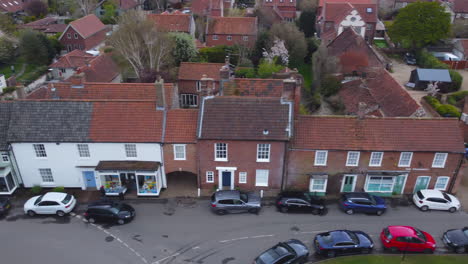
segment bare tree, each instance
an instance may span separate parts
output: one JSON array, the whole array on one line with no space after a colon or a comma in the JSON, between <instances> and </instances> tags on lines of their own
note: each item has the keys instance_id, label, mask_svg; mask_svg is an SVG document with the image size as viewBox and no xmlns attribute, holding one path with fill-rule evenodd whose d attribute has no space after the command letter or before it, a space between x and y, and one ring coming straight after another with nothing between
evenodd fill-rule
<instances>
[{"instance_id":1,"label":"bare tree","mask_svg":"<svg viewBox=\"0 0 468 264\"><path fill-rule=\"evenodd\" d=\"M84 16L88 15L94 12L95 9L104 2L106 1L104 0L76 0L77 3Z\"/></svg>"}]
</instances>

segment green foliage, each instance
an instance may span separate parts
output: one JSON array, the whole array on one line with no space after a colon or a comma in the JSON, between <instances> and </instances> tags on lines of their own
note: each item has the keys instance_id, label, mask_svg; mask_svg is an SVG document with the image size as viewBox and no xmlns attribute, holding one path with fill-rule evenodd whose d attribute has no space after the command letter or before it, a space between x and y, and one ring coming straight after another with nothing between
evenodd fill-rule
<instances>
[{"instance_id":1,"label":"green foliage","mask_svg":"<svg viewBox=\"0 0 468 264\"><path fill-rule=\"evenodd\" d=\"M461 115L460 111L454 106L449 104L441 104L439 100L437 98L430 96L426 96L424 97L423 97L425 101L435 109L441 116L446 117L460 117Z\"/></svg>"},{"instance_id":2,"label":"green foliage","mask_svg":"<svg viewBox=\"0 0 468 264\"><path fill-rule=\"evenodd\" d=\"M418 65L422 68L435 69L448 69L449 67L448 65L442 62L430 53L423 49L416 52L416 57Z\"/></svg>"},{"instance_id":3,"label":"green foliage","mask_svg":"<svg viewBox=\"0 0 468 264\"><path fill-rule=\"evenodd\" d=\"M41 65L48 64L50 53L49 46L45 44L44 40L45 36L44 37L40 37L41 34L30 30L26 30L21 34L20 39L19 47L22 55L28 63L37 65Z\"/></svg>"},{"instance_id":4,"label":"green foliage","mask_svg":"<svg viewBox=\"0 0 468 264\"><path fill-rule=\"evenodd\" d=\"M285 68L283 67L285 66L274 64L276 63L271 63L265 60L262 60L258 68L258 75L259 77L264 79L269 78L271 78L273 74L278 72Z\"/></svg>"},{"instance_id":5,"label":"green foliage","mask_svg":"<svg viewBox=\"0 0 468 264\"><path fill-rule=\"evenodd\" d=\"M24 16L23 19L22 19L25 24L38 20L38 19L40 19L35 16Z\"/></svg>"},{"instance_id":6,"label":"green foliage","mask_svg":"<svg viewBox=\"0 0 468 264\"><path fill-rule=\"evenodd\" d=\"M310 9L308 10L302 11L300 16L297 22L299 28L304 34L306 38L310 38L310 37L314 36L315 31L315 27L311 25L315 25L315 14L314 10Z\"/></svg>"},{"instance_id":7,"label":"green foliage","mask_svg":"<svg viewBox=\"0 0 468 264\"><path fill-rule=\"evenodd\" d=\"M108 53L113 52L114 48L112 47L106 46L108 47L105 47L103 51L105 52L103 53Z\"/></svg>"},{"instance_id":8,"label":"green foliage","mask_svg":"<svg viewBox=\"0 0 468 264\"><path fill-rule=\"evenodd\" d=\"M11 34L16 31L16 26L13 19L11 15L7 14L0 13L0 30L4 32L5 33Z\"/></svg>"},{"instance_id":9,"label":"green foliage","mask_svg":"<svg viewBox=\"0 0 468 264\"><path fill-rule=\"evenodd\" d=\"M272 42L272 38L268 31L261 31L258 35L254 48L252 52L251 60L255 66L259 65L261 59L262 59L264 50L268 50L271 48Z\"/></svg>"},{"instance_id":10,"label":"green foliage","mask_svg":"<svg viewBox=\"0 0 468 264\"><path fill-rule=\"evenodd\" d=\"M406 46L414 48L423 47L429 44L448 37L450 30L450 14L445 12L445 8L437 2L417 2L408 5L400 10L393 24L389 28L389 32L390 36L394 42L399 42Z\"/></svg>"},{"instance_id":11,"label":"green foliage","mask_svg":"<svg viewBox=\"0 0 468 264\"><path fill-rule=\"evenodd\" d=\"M328 75L323 78L320 85L320 92L323 96L328 97L333 95L337 93L341 87L341 83L339 79L336 77L332 75Z\"/></svg>"},{"instance_id":12,"label":"green foliage","mask_svg":"<svg viewBox=\"0 0 468 264\"><path fill-rule=\"evenodd\" d=\"M221 45L220 46L201 48L199 51L199 56L202 61L206 62L219 63L223 63L227 54L226 52L227 46Z\"/></svg>"},{"instance_id":13,"label":"green foliage","mask_svg":"<svg viewBox=\"0 0 468 264\"><path fill-rule=\"evenodd\" d=\"M66 19L65 18L64 23L68 25L69 23L74 21L76 19Z\"/></svg>"},{"instance_id":14,"label":"green foliage","mask_svg":"<svg viewBox=\"0 0 468 264\"><path fill-rule=\"evenodd\" d=\"M102 6L104 10L104 13L102 17L101 16L101 21L105 24L116 24L117 8L116 3L115 5L114 1L106 1Z\"/></svg>"},{"instance_id":15,"label":"green foliage","mask_svg":"<svg viewBox=\"0 0 468 264\"><path fill-rule=\"evenodd\" d=\"M453 92L458 91L461 87L463 80L463 76L462 78L461 74L454 70L449 70L449 72L452 82L447 92Z\"/></svg>"},{"instance_id":16,"label":"green foliage","mask_svg":"<svg viewBox=\"0 0 468 264\"><path fill-rule=\"evenodd\" d=\"M292 23L287 22L283 22L274 24L270 31L271 36L276 37L284 41L289 54L289 65L298 65L302 64L307 53L307 44L303 33Z\"/></svg>"},{"instance_id":17,"label":"green foliage","mask_svg":"<svg viewBox=\"0 0 468 264\"><path fill-rule=\"evenodd\" d=\"M54 188L53 187L52 192L60 192L64 193L65 192L65 188L62 186L58 186Z\"/></svg>"},{"instance_id":18,"label":"green foliage","mask_svg":"<svg viewBox=\"0 0 468 264\"><path fill-rule=\"evenodd\" d=\"M12 92L16 90L16 87L5 87L3 90L3 94L11 93Z\"/></svg>"},{"instance_id":19,"label":"green foliage","mask_svg":"<svg viewBox=\"0 0 468 264\"><path fill-rule=\"evenodd\" d=\"M319 92L315 92L309 95L305 95L306 108L311 112L313 112L319 109L321 105L321 96Z\"/></svg>"},{"instance_id":20,"label":"green foliage","mask_svg":"<svg viewBox=\"0 0 468 264\"><path fill-rule=\"evenodd\" d=\"M301 104L299 108L299 114L302 115L308 115L310 114L309 110L305 105Z\"/></svg>"},{"instance_id":21,"label":"green foliage","mask_svg":"<svg viewBox=\"0 0 468 264\"><path fill-rule=\"evenodd\" d=\"M0 64L5 64L9 63L14 59L15 55L15 47L14 47L12 42L9 40L5 38L0 38Z\"/></svg>"},{"instance_id":22,"label":"green foliage","mask_svg":"<svg viewBox=\"0 0 468 264\"><path fill-rule=\"evenodd\" d=\"M447 102L450 104L455 105L459 104L459 102L463 100L467 95L468 97L468 91L460 91L450 94L447 98Z\"/></svg>"},{"instance_id":23,"label":"green foliage","mask_svg":"<svg viewBox=\"0 0 468 264\"><path fill-rule=\"evenodd\" d=\"M254 68L237 68L235 72L235 76L238 78L254 78L256 77L255 70Z\"/></svg>"},{"instance_id":24,"label":"green foliage","mask_svg":"<svg viewBox=\"0 0 468 264\"><path fill-rule=\"evenodd\" d=\"M306 39L307 45L307 54L304 60L305 63L310 64L312 60L312 56L315 51L317 51L318 48L320 44L318 40L314 38L308 38Z\"/></svg>"},{"instance_id":25,"label":"green foliage","mask_svg":"<svg viewBox=\"0 0 468 264\"><path fill-rule=\"evenodd\" d=\"M38 185L34 185L31 189L31 192L33 195L37 195L41 193L42 189L42 187Z\"/></svg>"},{"instance_id":26,"label":"green foliage","mask_svg":"<svg viewBox=\"0 0 468 264\"><path fill-rule=\"evenodd\" d=\"M170 37L174 40L175 46L173 49L172 54L177 65L180 65L181 62L185 62L192 61L197 55L197 50L194 39L189 34L185 33L170 33Z\"/></svg>"}]
</instances>

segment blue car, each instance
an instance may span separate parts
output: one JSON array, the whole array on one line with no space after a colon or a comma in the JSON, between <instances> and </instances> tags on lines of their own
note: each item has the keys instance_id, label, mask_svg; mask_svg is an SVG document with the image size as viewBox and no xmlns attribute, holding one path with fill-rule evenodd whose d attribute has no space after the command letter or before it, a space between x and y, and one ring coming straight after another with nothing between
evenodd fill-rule
<instances>
[{"instance_id":1,"label":"blue car","mask_svg":"<svg viewBox=\"0 0 468 264\"><path fill-rule=\"evenodd\" d=\"M342 210L346 213L350 215L356 212L381 215L386 211L386 207L385 200L380 197L366 193L359 193L356 192L352 193L347 193L343 194L341 198L339 203Z\"/></svg>"},{"instance_id":2,"label":"blue car","mask_svg":"<svg viewBox=\"0 0 468 264\"><path fill-rule=\"evenodd\" d=\"M361 254L370 254L374 246L373 242L369 235L361 231L337 230L318 234L314 239L313 243L315 250L316 254L328 257L334 257L338 255Z\"/></svg>"}]
</instances>

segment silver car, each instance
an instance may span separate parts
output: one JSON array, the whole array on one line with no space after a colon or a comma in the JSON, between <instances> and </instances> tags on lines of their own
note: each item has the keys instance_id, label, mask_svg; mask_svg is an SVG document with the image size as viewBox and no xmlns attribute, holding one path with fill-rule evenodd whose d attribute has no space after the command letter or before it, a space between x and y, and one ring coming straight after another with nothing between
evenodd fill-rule
<instances>
[{"instance_id":1,"label":"silver car","mask_svg":"<svg viewBox=\"0 0 468 264\"><path fill-rule=\"evenodd\" d=\"M223 215L229 212L235 212L233 213L242 212L246 212L258 214L258 213L261 208L261 198L253 193L246 193L235 190L227 190L225 191L218 191L213 194L211 198L211 209L219 215Z\"/></svg>"}]
</instances>

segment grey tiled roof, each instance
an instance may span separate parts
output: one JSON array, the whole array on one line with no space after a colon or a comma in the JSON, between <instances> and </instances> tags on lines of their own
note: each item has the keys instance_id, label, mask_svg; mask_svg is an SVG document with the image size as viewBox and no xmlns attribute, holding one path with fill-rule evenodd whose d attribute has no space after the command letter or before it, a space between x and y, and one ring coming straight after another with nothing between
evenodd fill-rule
<instances>
[{"instance_id":1,"label":"grey tiled roof","mask_svg":"<svg viewBox=\"0 0 468 264\"><path fill-rule=\"evenodd\" d=\"M11 105L11 115L7 141L10 142L85 142L89 141L89 130L92 116L93 106L91 102L50 101L17 101Z\"/></svg>"},{"instance_id":2,"label":"grey tiled roof","mask_svg":"<svg viewBox=\"0 0 468 264\"><path fill-rule=\"evenodd\" d=\"M7 142L7 138L8 126L10 118L10 111L12 103L7 102L3 102L1 103L0 104L0 151L2 151L7 150L8 146Z\"/></svg>"}]
</instances>

